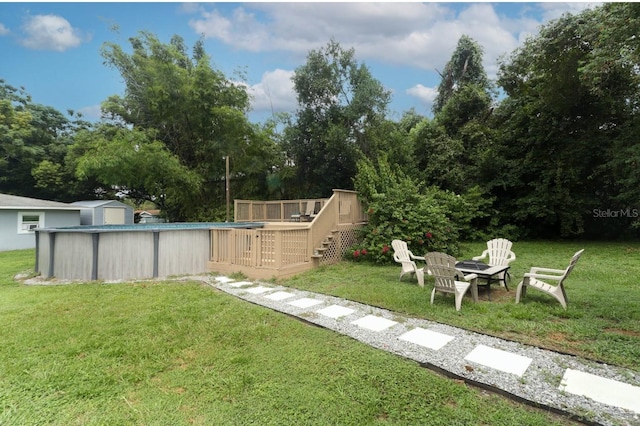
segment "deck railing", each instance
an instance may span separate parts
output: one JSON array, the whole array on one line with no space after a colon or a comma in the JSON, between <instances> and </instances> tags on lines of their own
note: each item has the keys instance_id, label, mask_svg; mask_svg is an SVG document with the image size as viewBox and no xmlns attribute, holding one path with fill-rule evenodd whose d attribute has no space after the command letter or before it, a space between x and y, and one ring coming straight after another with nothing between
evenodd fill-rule
<instances>
[{"instance_id":1,"label":"deck railing","mask_svg":"<svg viewBox=\"0 0 640 426\"><path fill-rule=\"evenodd\" d=\"M314 206L314 212L318 213L329 199L301 199L297 200L264 201L244 200L234 200L234 218L235 222L289 222L307 211L307 206L312 202Z\"/></svg>"},{"instance_id":2,"label":"deck railing","mask_svg":"<svg viewBox=\"0 0 640 426\"><path fill-rule=\"evenodd\" d=\"M355 240L355 230L368 221L355 192L343 190L334 190L333 196L328 199L319 199L275 201L259 201L235 200L235 222L263 222L265 227L249 229L211 229L211 238L210 269L219 272L241 272L250 277L265 278L290 275L310 269L322 263L332 263L340 260L345 251ZM316 215L307 222L291 222L293 216L306 211L306 204L312 202L321 207Z\"/></svg>"}]
</instances>

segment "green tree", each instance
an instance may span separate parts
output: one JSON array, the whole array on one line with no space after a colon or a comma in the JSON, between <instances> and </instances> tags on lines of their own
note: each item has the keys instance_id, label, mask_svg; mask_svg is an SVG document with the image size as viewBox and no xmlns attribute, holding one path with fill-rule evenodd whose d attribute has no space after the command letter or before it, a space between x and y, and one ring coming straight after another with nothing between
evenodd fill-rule
<instances>
[{"instance_id":1,"label":"green tree","mask_svg":"<svg viewBox=\"0 0 640 426\"><path fill-rule=\"evenodd\" d=\"M390 100L390 94L378 81L374 79L365 65L356 62L354 49L345 50L333 39L326 47L308 53L306 64L296 69L293 80L298 102L298 108L293 126L285 129L286 150L295 166L295 179L299 184L299 195L307 197L328 196L334 188L352 189L352 177L356 175L356 163L361 155L371 157L377 155L380 149L377 145L381 140L371 136L371 130L384 120L387 106Z\"/></svg>"},{"instance_id":2,"label":"green tree","mask_svg":"<svg viewBox=\"0 0 640 426\"><path fill-rule=\"evenodd\" d=\"M491 84L482 65L483 50L480 45L467 35L463 35L459 40L450 60L446 64L441 74L441 81L438 86L437 93L433 106L433 110L434 114L438 114L445 106L456 92L461 89L468 86L475 86L482 90L486 90L490 88Z\"/></svg>"},{"instance_id":3,"label":"green tree","mask_svg":"<svg viewBox=\"0 0 640 426\"><path fill-rule=\"evenodd\" d=\"M202 182L199 174L181 164L177 156L169 152L164 144L152 138L152 130L134 129L105 124L91 131L86 130L78 132L75 143L70 151L68 161L74 164L77 178L81 180L91 180L99 184L102 192L114 195L118 192L138 204L150 200L167 213L186 214L179 210L186 207L197 196ZM169 215L168 219L173 221L177 218Z\"/></svg>"},{"instance_id":4,"label":"green tree","mask_svg":"<svg viewBox=\"0 0 640 426\"><path fill-rule=\"evenodd\" d=\"M124 79L126 87L124 96L112 96L103 103L103 115L114 122L129 125L142 130L153 130L153 137L165 145L169 153L175 155L181 166L199 175L202 183L190 206L176 205L170 215L177 220L211 220L223 216L226 195L225 186L225 157L230 156L233 180L242 177L243 183L237 187L249 192L234 193L234 198L251 197L266 186L266 180L275 162L273 142L269 141L262 129L251 125L246 116L249 106L249 99L245 85L233 82L220 71L212 68L201 39L196 43L189 57L182 37L174 36L168 45L161 43L155 35L144 31L138 36L130 39L132 53L126 53L118 44L106 43L101 50L107 64L118 70Z\"/></svg>"},{"instance_id":5,"label":"green tree","mask_svg":"<svg viewBox=\"0 0 640 426\"><path fill-rule=\"evenodd\" d=\"M514 222L538 236L565 236L600 233L614 222L594 221L592 211L599 208L616 208L615 199L631 182L638 183L630 168L614 170L632 158L637 159L637 108L634 104L638 98L637 69L637 46L628 36L628 28L613 30L613 23L628 22L637 24L638 8L612 4L586 11L576 16L566 15L541 28L540 33L500 62L499 83L508 95L496 115L500 139L495 149L495 158L502 165L492 183L502 212ZM612 52L631 52L617 63ZM624 225L623 220L613 226Z\"/></svg>"},{"instance_id":6,"label":"green tree","mask_svg":"<svg viewBox=\"0 0 640 426\"><path fill-rule=\"evenodd\" d=\"M87 123L81 120L81 116L69 111L72 121L53 108L34 103L24 88L16 88L0 79L0 191L17 195L63 201L74 201L88 195L87 189L76 185L71 171L64 166L64 158L71 143L71 136L77 129L87 127Z\"/></svg>"},{"instance_id":7,"label":"green tree","mask_svg":"<svg viewBox=\"0 0 640 426\"><path fill-rule=\"evenodd\" d=\"M461 141L450 137L444 127L434 120L425 118L411 131L410 136L416 149L416 156L420 179L430 185L435 185L446 190L459 190L464 186L466 179L465 171L462 165L462 159L464 147Z\"/></svg>"},{"instance_id":8,"label":"green tree","mask_svg":"<svg viewBox=\"0 0 640 426\"><path fill-rule=\"evenodd\" d=\"M424 119L412 132L412 137L422 178L428 183L437 185L444 189L460 193L479 183L483 161L491 144L492 133L487 121L491 114L493 98L493 85L489 80L482 64L483 52L481 46L468 36L462 36L444 69L433 108L434 116L433 120Z\"/></svg>"}]
</instances>

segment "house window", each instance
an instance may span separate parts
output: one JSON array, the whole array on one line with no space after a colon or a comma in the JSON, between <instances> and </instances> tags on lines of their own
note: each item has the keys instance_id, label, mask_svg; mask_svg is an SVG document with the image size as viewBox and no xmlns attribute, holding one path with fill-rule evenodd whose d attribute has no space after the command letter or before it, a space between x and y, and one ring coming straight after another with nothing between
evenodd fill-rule
<instances>
[{"instance_id":1,"label":"house window","mask_svg":"<svg viewBox=\"0 0 640 426\"><path fill-rule=\"evenodd\" d=\"M18 234L33 233L35 228L40 228L44 226L44 213L40 212L18 212Z\"/></svg>"}]
</instances>

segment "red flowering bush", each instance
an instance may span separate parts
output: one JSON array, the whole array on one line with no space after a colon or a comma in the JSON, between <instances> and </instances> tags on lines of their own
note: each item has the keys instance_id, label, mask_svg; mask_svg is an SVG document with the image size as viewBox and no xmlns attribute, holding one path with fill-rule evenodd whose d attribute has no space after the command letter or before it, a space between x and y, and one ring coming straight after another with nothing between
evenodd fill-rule
<instances>
[{"instance_id":1,"label":"red flowering bush","mask_svg":"<svg viewBox=\"0 0 640 426\"><path fill-rule=\"evenodd\" d=\"M394 238L406 241L410 250L416 255L422 255L429 251L437 251L447 253L455 256L460 254L459 239L462 234L465 238L473 238L476 231L471 227L472 219L486 215L482 198L477 198L472 191L464 195L460 195L434 187L426 187L394 170L383 158L374 165L366 159L358 163L358 173L354 181L355 188L369 213L367 225L360 231L358 247L360 254L358 260L366 260L379 264L393 264L393 250L389 249ZM362 257L363 246L368 256Z\"/></svg>"},{"instance_id":2,"label":"red flowering bush","mask_svg":"<svg viewBox=\"0 0 640 426\"><path fill-rule=\"evenodd\" d=\"M368 252L366 248L365 248L354 248L349 251L346 253L351 253L351 260L355 261L368 260L366 259Z\"/></svg>"}]
</instances>

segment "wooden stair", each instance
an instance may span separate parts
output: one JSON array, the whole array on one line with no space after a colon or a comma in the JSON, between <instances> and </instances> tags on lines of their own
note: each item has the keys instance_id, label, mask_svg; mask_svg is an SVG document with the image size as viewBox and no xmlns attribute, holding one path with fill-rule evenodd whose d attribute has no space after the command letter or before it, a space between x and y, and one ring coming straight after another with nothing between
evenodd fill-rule
<instances>
[{"instance_id":1,"label":"wooden stair","mask_svg":"<svg viewBox=\"0 0 640 426\"><path fill-rule=\"evenodd\" d=\"M318 262L324 257L324 252L328 249L330 245L334 243L334 236L339 230L331 230L332 234L326 236L322 243L322 247L316 247L311 257L314 261Z\"/></svg>"}]
</instances>

